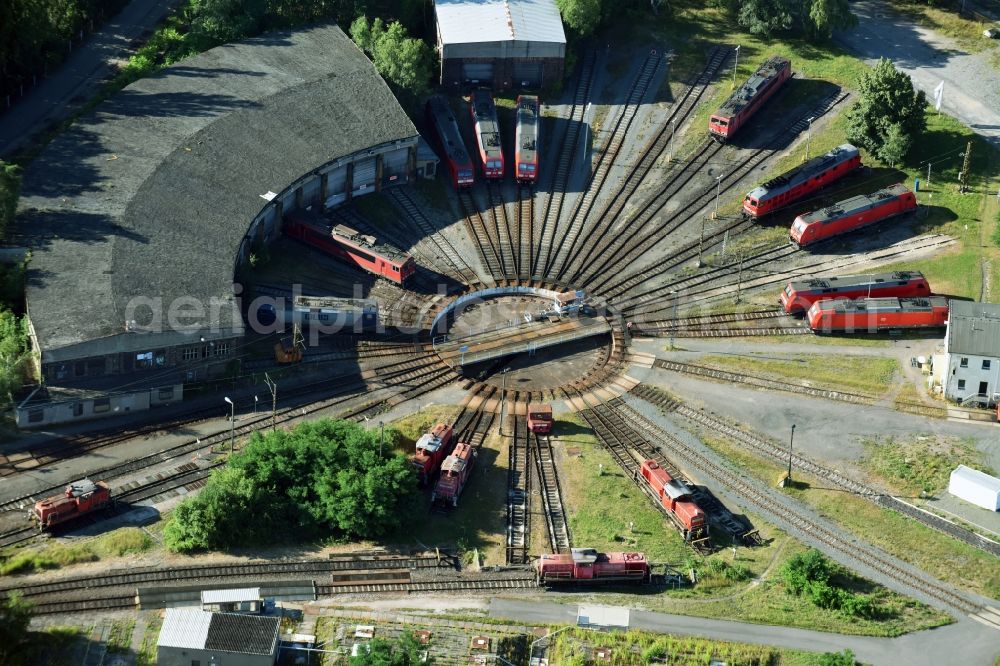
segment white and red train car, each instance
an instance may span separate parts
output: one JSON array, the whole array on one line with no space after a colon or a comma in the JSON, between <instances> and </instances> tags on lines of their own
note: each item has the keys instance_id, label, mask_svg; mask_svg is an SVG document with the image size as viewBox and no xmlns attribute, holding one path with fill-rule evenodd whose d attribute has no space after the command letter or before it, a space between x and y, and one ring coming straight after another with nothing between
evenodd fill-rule
<instances>
[{"instance_id":1,"label":"white and red train car","mask_svg":"<svg viewBox=\"0 0 1000 666\"><path fill-rule=\"evenodd\" d=\"M743 213L752 219L763 217L807 196L859 168L862 164L859 150L851 144L844 144L821 156L815 157L754 189L745 196L743 203Z\"/></svg>"},{"instance_id":2,"label":"white and red train car","mask_svg":"<svg viewBox=\"0 0 1000 666\"><path fill-rule=\"evenodd\" d=\"M536 564L536 578L540 584L616 583L621 582L648 583L650 579L651 569L649 562L643 553L635 552L623 552L601 553L592 548L573 548L570 553L552 554L542 554Z\"/></svg>"},{"instance_id":3,"label":"white and red train car","mask_svg":"<svg viewBox=\"0 0 1000 666\"><path fill-rule=\"evenodd\" d=\"M552 406L548 404L534 403L529 403L527 411L527 415L528 427L531 432L541 434L547 434L551 432L553 425L553 417Z\"/></svg>"},{"instance_id":4,"label":"white and red train car","mask_svg":"<svg viewBox=\"0 0 1000 666\"><path fill-rule=\"evenodd\" d=\"M896 297L918 297L932 295L931 287L923 274L917 271L898 271L890 273L828 277L789 282L781 293L780 300L783 310L789 314L808 310L814 303L821 300Z\"/></svg>"},{"instance_id":5,"label":"white and red train car","mask_svg":"<svg viewBox=\"0 0 1000 666\"><path fill-rule=\"evenodd\" d=\"M471 93L470 107L477 144L480 165L485 179L502 179L504 175L505 163L501 143L496 107L493 98L487 90L476 90Z\"/></svg>"},{"instance_id":6,"label":"white and red train car","mask_svg":"<svg viewBox=\"0 0 1000 666\"><path fill-rule=\"evenodd\" d=\"M817 333L873 333L886 330L899 329L939 328L946 326L949 310L948 299L940 296L921 298L889 298L822 300L812 304L807 314L810 328Z\"/></svg>"},{"instance_id":7,"label":"white and red train car","mask_svg":"<svg viewBox=\"0 0 1000 666\"><path fill-rule=\"evenodd\" d=\"M412 257L389 245L377 242L375 237L363 234L343 225L334 225L317 216L307 216L302 210L285 215L282 227L283 232L290 237L300 240L324 252L366 271L385 278L400 285L416 271L416 265Z\"/></svg>"},{"instance_id":8,"label":"white and red train car","mask_svg":"<svg viewBox=\"0 0 1000 666\"><path fill-rule=\"evenodd\" d=\"M724 143L733 137L762 106L792 75L790 60L779 56L772 56L762 63L750 78L726 100L720 108L710 117L708 127L710 136L717 141Z\"/></svg>"},{"instance_id":9,"label":"white and red train car","mask_svg":"<svg viewBox=\"0 0 1000 666\"><path fill-rule=\"evenodd\" d=\"M698 541L708 537L708 526L706 514L691 498L691 489L679 479L675 479L654 460L648 459L641 464L640 473L659 502L682 532L686 541Z\"/></svg>"},{"instance_id":10,"label":"white and red train car","mask_svg":"<svg viewBox=\"0 0 1000 666\"><path fill-rule=\"evenodd\" d=\"M426 112L428 123L434 130L439 151L450 176L453 185L457 188L471 187L474 182L474 169L472 160L462 139L458 124L447 99L441 95L434 95L427 101Z\"/></svg>"},{"instance_id":11,"label":"white and red train car","mask_svg":"<svg viewBox=\"0 0 1000 666\"><path fill-rule=\"evenodd\" d=\"M427 486L438 473L443 461L452 451L454 447L453 426L443 423L438 423L428 432L422 435L415 443L415 453L410 457L410 462L417 472L418 482L421 487Z\"/></svg>"},{"instance_id":12,"label":"white and red train car","mask_svg":"<svg viewBox=\"0 0 1000 666\"><path fill-rule=\"evenodd\" d=\"M56 525L67 522L107 507L111 502L111 492L107 483L103 481L94 482L89 479L84 479L68 485L62 494L42 500L36 502L30 514L31 519L36 522L40 529L48 529Z\"/></svg>"},{"instance_id":13,"label":"white and red train car","mask_svg":"<svg viewBox=\"0 0 1000 666\"><path fill-rule=\"evenodd\" d=\"M801 247L874 224L886 219L914 211L917 207L915 195L902 184L897 184L871 194L855 196L818 211L802 214L795 218L789 233L791 239Z\"/></svg>"},{"instance_id":14,"label":"white and red train car","mask_svg":"<svg viewBox=\"0 0 1000 666\"><path fill-rule=\"evenodd\" d=\"M538 169L539 161L538 157L539 119L539 97L531 95L520 95L517 100L516 111L516 119L515 178L519 183L528 184L534 184L538 178Z\"/></svg>"},{"instance_id":15,"label":"white and red train car","mask_svg":"<svg viewBox=\"0 0 1000 666\"><path fill-rule=\"evenodd\" d=\"M471 474L478 453L472 445L460 441L455 447L453 452L442 463L439 478L432 493L431 502L443 504L447 506L457 507L460 496Z\"/></svg>"}]
</instances>

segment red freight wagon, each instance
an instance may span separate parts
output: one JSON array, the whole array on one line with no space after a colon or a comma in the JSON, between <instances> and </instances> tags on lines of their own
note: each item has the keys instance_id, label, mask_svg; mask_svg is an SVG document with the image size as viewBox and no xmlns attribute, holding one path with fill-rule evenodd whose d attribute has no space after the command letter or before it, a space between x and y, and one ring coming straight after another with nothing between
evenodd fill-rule
<instances>
[{"instance_id":1,"label":"red freight wagon","mask_svg":"<svg viewBox=\"0 0 1000 666\"><path fill-rule=\"evenodd\" d=\"M454 446L452 426L444 423L438 423L428 432L424 434L415 442L415 454L411 457L410 461L417 471L419 484L426 487L437 473L443 460L450 454Z\"/></svg>"},{"instance_id":2,"label":"red freight wagon","mask_svg":"<svg viewBox=\"0 0 1000 666\"><path fill-rule=\"evenodd\" d=\"M528 406L528 427L531 432L542 434L547 434L551 432L553 424L552 406L547 404L530 403Z\"/></svg>"},{"instance_id":3,"label":"red freight wagon","mask_svg":"<svg viewBox=\"0 0 1000 666\"><path fill-rule=\"evenodd\" d=\"M643 477L664 508L681 529L686 540L699 539L707 536L707 521L705 512L690 498L691 489L680 480L674 478L654 460L648 459L643 462L640 470Z\"/></svg>"},{"instance_id":4,"label":"red freight wagon","mask_svg":"<svg viewBox=\"0 0 1000 666\"><path fill-rule=\"evenodd\" d=\"M723 143L732 138L749 119L792 75L790 59L774 56L766 60L744 84L734 92L710 119L708 128L711 138Z\"/></svg>"},{"instance_id":5,"label":"red freight wagon","mask_svg":"<svg viewBox=\"0 0 1000 666\"><path fill-rule=\"evenodd\" d=\"M925 298L882 298L847 300L824 300L813 303L807 314L811 330L818 333L837 332L856 333L877 332L882 330L945 327L948 317L948 299L934 296Z\"/></svg>"},{"instance_id":6,"label":"red freight wagon","mask_svg":"<svg viewBox=\"0 0 1000 666\"><path fill-rule=\"evenodd\" d=\"M601 583L630 582L645 583L650 581L650 564L643 553L629 552L599 553L594 548L573 548L569 554L542 554L536 565L536 575L539 582L543 584L574 583Z\"/></svg>"},{"instance_id":7,"label":"red freight wagon","mask_svg":"<svg viewBox=\"0 0 1000 666\"><path fill-rule=\"evenodd\" d=\"M518 182L532 184L536 182L538 177L539 97L530 95L522 95L517 98L516 115L516 126L515 177Z\"/></svg>"},{"instance_id":8,"label":"red freight wagon","mask_svg":"<svg viewBox=\"0 0 1000 666\"><path fill-rule=\"evenodd\" d=\"M473 163L462 139L458 125L447 99L440 95L434 95L427 101L426 112L429 125L434 129L439 150L450 175L453 184L456 188L471 187L474 181Z\"/></svg>"},{"instance_id":9,"label":"red freight wagon","mask_svg":"<svg viewBox=\"0 0 1000 666\"><path fill-rule=\"evenodd\" d=\"M799 281L790 281L779 297L785 313L790 313L806 310L818 300L867 298L930 296L931 287L920 271L898 271L889 273L821 278L815 278Z\"/></svg>"},{"instance_id":10,"label":"red freight wagon","mask_svg":"<svg viewBox=\"0 0 1000 666\"><path fill-rule=\"evenodd\" d=\"M440 476L432 494L431 501L457 507L459 498L470 475L478 452L469 444L460 442L456 446L453 453L446 458L441 466Z\"/></svg>"},{"instance_id":11,"label":"red freight wagon","mask_svg":"<svg viewBox=\"0 0 1000 666\"><path fill-rule=\"evenodd\" d=\"M889 218L914 211L917 207L915 195L900 183L871 194L853 197L837 203L820 211L803 214L797 217L790 228L790 238L802 247L812 243L868 226Z\"/></svg>"},{"instance_id":12,"label":"red freight wagon","mask_svg":"<svg viewBox=\"0 0 1000 666\"><path fill-rule=\"evenodd\" d=\"M36 502L31 514L31 518L38 523L40 529L46 529L58 524L63 523L104 508L111 503L111 494L108 484L103 481L94 482L88 479L84 479L68 485L62 494Z\"/></svg>"},{"instance_id":13,"label":"red freight wagon","mask_svg":"<svg viewBox=\"0 0 1000 666\"><path fill-rule=\"evenodd\" d=\"M471 93L470 106L477 143L480 163L485 179L502 179L504 174L504 159L502 150L496 109L493 98L487 90L476 90Z\"/></svg>"},{"instance_id":14,"label":"red freight wagon","mask_svg":"<svg viewBox=\"0 0 1000 666\"><path fill-rule=\"evenodd\" d=\"M844 144L823 155L813 158L754 189L747 194L743 202L744 215L753 219L763 217L784 207L824 187L861 166L860 154L857 148L850 144Z\"/></svg>"}]
</instances>

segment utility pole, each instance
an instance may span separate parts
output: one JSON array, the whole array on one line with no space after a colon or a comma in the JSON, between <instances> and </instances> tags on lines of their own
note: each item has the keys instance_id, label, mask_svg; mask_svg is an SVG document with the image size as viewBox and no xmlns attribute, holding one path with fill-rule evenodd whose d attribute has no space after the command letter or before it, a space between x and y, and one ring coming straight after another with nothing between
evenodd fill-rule
<instances>
[{"instance_id":1,"label":"utility pole","mask_svg":"<svg viewBox=\"0 0 1000 666\"><path fill-rule=\"evenodd\" d=\"M700 268L703 266L702 256L703 250L703 245L705 228L706 220L704 216L703 216L702 220L698 254L697 267Z\"/></svg>"},{"instance_id":2,"label":"utility pole","mask_svg":"<svg viewBox=\"0 0 1000 666\"><path fill-rule=\"evenodd\" d=\"M735 88L737 68L738 64L738 56L740 48L740 44L735 47L735 55L734 62L733 79L732 88Z\"/></svg>"},{"instance_id":3,"label":"utility pole","mask_svg":"<svg viewBox=\"0 0 1000 666\"><path fill-rule=\"evenodd\" d=\"M499 429L500 436L503 436L503 431L504 417L506 402L506 376L510 369L510 367L506 367L501 371L502 379L502 392L501 411Z\"/></svg>"},{"instance_id":4,"label":"utility pole","mask_svg":"<svg viewBox=\"0 0 1000 666\"><path fill-rule=\"evenodd\" d=\"M813 117L809 117L807 122L808 122L807 136L805 156L805 160L809 159L810 152L811 132L811 124L815 118Z\"/></svg>"},{"instance_id":5,"label":"utility pole","mask_svg":"<svg viewBox=\"0 0 1000 666\"><path fill-rule=\"evenodd\" d=\"M231 411L231 415L230 419L231 423L230 452L232 454L234 450L235 428L235 408L234 401L226 395L223 400L230 405Z\"/></svg>"},{"instance_id":6,"label":"utility pole","mask_svg":"<svg viewBox=\"0 0 1000 666\"><path fill-rule=\"evenodd\" d=\"M379 457L381 458L383 454L384 438L384 422L380 420L379 424L380 428L380 442Z\"/></svg>"},{"instance_id":7,"label":"utility pole","mask_svg":"<svg viewBox=\"0 0 1000 666\"><path fill-rule=\"evenodd\" d=\"M932 166L930 161L928 161L927 172L927 177L926 181L928 186L930 185L931 181L931 166Z\"/></svg>"},{"instance_id":8,"label":"utility pole","mask_svg":"<svg viewBox=\"0 0 1000 666\"><path fill-rule=\"evenodd\" d=\"M964 159L962 169L959 175L959 193L965 193L968 189L968 179L971 163L971 157L972 143L971 141L967 143L966 150L964 154Z\"/></svg>"},{"instance_id":9,"label":"utility pole","mask_svg":"<svg viewBox=\"0 0 1000 666\"><path fill-rule=\"evenodd\" d=\"M725 174L721 174L716 177L717 185L717 193L715 209L715 219L718 219L719 211L719 203L721 191L721 179Z\"/></svg>"},{"instance_id":10,"label":"utility pole","mask_svg":"<svg viewBox=\"0 0 1000 666\"><path fill-rule=\"evenodd\" d=\"M791 433L789 447L789 460L788 464L787 485L791 486L792 476L792 456L793 444L795 428L795 424L792 424L791 429Z\"/></svg>"},{"instance_id":11,"label":"utility pole","mask_svg":"<svg viewBox=\"0 0 1000 666\"><path fill-rule=\"evenodd\" d=\"M276 382L272 381L267 373L265 373L265 382L272 395L272 431L276 431L276 406L277 386Z\"/></svg>"},{"instance_id":12,"label":"utility pole","mask_svg":"<svg viewBox=\"0 0 1000 666\"><path fill-rule=\"evenodd\" d=\"M738 274L738 281L737 292L735 297L734 304L739 304L741 299L741 295L742 275L744 259L744 253L740 252L738 256L739 265Z\"/></svg>"}]
</instances>

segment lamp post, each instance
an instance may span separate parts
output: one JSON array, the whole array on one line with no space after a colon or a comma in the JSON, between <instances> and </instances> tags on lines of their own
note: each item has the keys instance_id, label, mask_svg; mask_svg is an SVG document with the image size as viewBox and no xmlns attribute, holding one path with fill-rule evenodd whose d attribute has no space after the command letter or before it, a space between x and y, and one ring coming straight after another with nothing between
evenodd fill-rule
<instances>
[{"instance_id":1,"label":"lamp post","mask_svg":"<svg viewBox=\"0 0 1000 666\"><path fill-rule=\"evenodd\" d=\"M506 399L506 374L510 371L510 367L506 367L501 371L502 381L501 416L499 429L501 436L504 436L502 431L504 422Z\"/></svg>"},{"instance_id":2,"label":"lamp post","mask_svg":"<svg viewBox=\"0 0 1000 666\"><path fill-rule=\"evenodd\" d=\"M668 162L672 161L672 158L674 150L674 138L676 130L676 124L677 120L676 117L672 119L672 130L670 140L670 145L668 157Z\"/></svg>"},{"instance_id":3,"label":"lamp post","mask_svg":"<svg viewBox=\"0 0 1000 666\"><path fill-rule=\"evenodd\" d=\"M677 296L678 292L675 290L671 290L670 294L672 301L672 316L671 325L670 346L670 350L673 351L675 334L677 325L677 307L678 309Z\"/></svg>"},{"instance_id":4,"label":"lamp post","mask_svg":"<svg viewBox=\"0 0 1000 666\"><path fill-rule=\"evenodd\" d=\"M733 82L732 87L735 88L736 76L737 69L738 63L738 56L740 48L740 44L735 47L735 54L733 76Z\"/></svg>"},{"instance_id":5,"label":"lamp post","mask_svg":"<svg viewBox=\"0 0 1000 666\"><path fill-rule=\"evenodd\" d=\"M256 416L257 412L257 408L259 400L259 396L255 394L254 399L254 416Z\"/></svg>"},{"instance_id":6,"label":"lamp post","mask_svg":"<svg viewBox=\"0 0 1000 666\"><path fill-rule=\"evenodd\" d=\"M233 453L234 449L235 427L235 406L233 401L227 395L223 400L230 405L231 411L230 422L231 420L230 453Z\"/></svg>"},{"instance_id":7,"label":"lamp post","mask_svg":"<svg viewBox=\"0 0 1000 666\"><path fill-rule=\"evenodd\" d=\"M789 460L788 465L787 484L791 486L792 476L792 458L793 444L795 428L795 424L792 424L791 428L791 432L789 446Z\"/></svg>"}]
</instances>

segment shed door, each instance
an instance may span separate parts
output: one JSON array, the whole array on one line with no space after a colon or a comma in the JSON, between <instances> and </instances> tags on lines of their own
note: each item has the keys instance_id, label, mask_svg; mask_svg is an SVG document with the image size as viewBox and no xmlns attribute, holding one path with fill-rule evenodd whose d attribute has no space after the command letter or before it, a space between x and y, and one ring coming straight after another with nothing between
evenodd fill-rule
<instances>
[{"instance_id":1,"label":"shed door","mask_svg":"<svg viewBox=\"0 0 1000 666\"><path fill-rule=\"evenodd\" d=\"M463 63L463 76L465 80L475 82L492 82L493 78L493 63Z\"/></svg>"},{"instance_id":2,"label":"shed door","mask_svg":"<svg viewBox=\"0 0 1000 666\"><path fill-rule=\"evenodd\" d=\"M340 204L346 200L346 166L340 166L331 171L328 176L327 193L327 199L324 203L325 208L331 208Z\"/></svg>"},{"instance_id":3,"label":"shed door","mask_svg":"<svg viewBox=\"0 0 1000 666\"><path fill-rule=\"evenodd\" d=\"M353 186L352 194L355 195L369 193L374 191L375 180L376 176L376 157L369 157L354 163Z\"/></svg>"},{"instance_id":4,"label":"shed door","mask_svg":"<svg viewBox=\"0 0 1000 666\"><path fill-rule=\"evenodd\" d=\"M540 87L542 75L542 62L534 60L523 60L515 60L513 64L513 81L516 86L531 88Z\"/></svg>"},{"instance_id":5,"label":"shed door","mask_svg":"<svg viewBox=\"0 0 1000 666\"><path fill-rule=\"evenodd\" d=\"M388 152L383 155L383 185L397 184L406 182L407 178L408 156L408 149L401 149Z\"/></svg>"}]
</instances>

